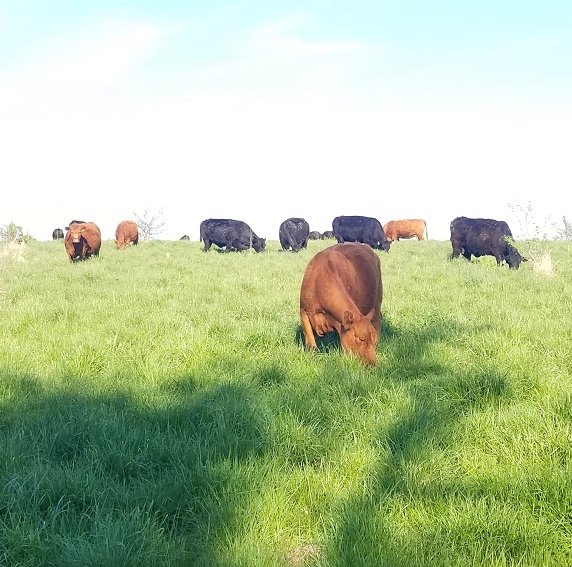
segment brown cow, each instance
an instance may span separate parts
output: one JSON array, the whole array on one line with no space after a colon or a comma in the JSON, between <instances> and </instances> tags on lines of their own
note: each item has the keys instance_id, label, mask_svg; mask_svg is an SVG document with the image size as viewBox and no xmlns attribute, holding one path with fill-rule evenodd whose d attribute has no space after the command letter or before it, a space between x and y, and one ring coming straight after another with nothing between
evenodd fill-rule
<instances>
[{"instance_id":1,"label":"brown cow","mask_svg":"<svg viewBox=\"0 0 572 567\"><path fill-rule=\"evenodd\" d=\"M124 250L129 243L133 243L133 245L137 245L139 240L138 227L134 221L129 220L125 220L120 222L116 229L115 235L116 237L115 243L118 250Z\"/></svg>"},{"instance_id":2,"label":"brown cow","mask_svg":"<svg viewBox=\"0 0 572 567\"><path fill-rule=\"evenodd\" d=\"M406 219L404 220L390 221L384 225L384 231L389 240L399 240L405 238L411 238L415 237L419 240L428 239L428 234L425 220L421 219Z\"/></svg>"},{"instance_id":3,"label":"brown cow","mask_svg":"<svg viewBox=\"0 0 572 567\"><path fill-rule=\"evenodd\" d=\"M92 256L98 256L101 246L101 233L99 228L94 222L86 222L72 221L66 229L66 234L64 242L66 251L69 257L70 261L74 262L80 260L84 260Z\"/></svg>"},{"instance_id":4,"label":"brown cow","mask_svg":"<svg viewBox=\"0 0 572 567\"><path fill-rule=\"evenodd\" d=\"M338 243L319 252L312 258L306 268L301 285L300 302L300 318L307 348L314 350L317 346L314 332L320 337L330 332L337 331L343 349L358 356L361 361L372 365L376 363L376 344L380 333L382 290L380 259L370 246L360 243Z\"/></svg>"}]
</instances>

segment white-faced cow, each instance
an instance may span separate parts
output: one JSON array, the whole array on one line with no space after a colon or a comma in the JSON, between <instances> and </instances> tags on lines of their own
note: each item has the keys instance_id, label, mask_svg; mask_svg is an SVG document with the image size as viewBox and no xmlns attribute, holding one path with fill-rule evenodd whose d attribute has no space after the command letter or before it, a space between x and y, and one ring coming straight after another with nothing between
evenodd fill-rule
<instances>
[{"instance_id":1,"label":"white-faced cow","mask_svg":"<svg viewBox=\"0 0 572 567\"><path fill-rule=\"evenodd\" d=\"M99 228L94 222L72 221L66 229L66 234L64 242L65 248L69 258L73 262L84 260L92 256L98 256L101 246L101 233Z\"/></svg>"},{"instance_id":2,"label":"white-faced cow","mask_svg":"<svg viewBox=\"0 0 572 567\"><path fill-rule=\"evenodd\" d=\"M511 269L518 269L521 262L526 262L526 258L522 257L513 244L512 232L506 222L492 219L457 217L450 224L452 251L452 259L461 255L470 262L472 256L478 257L486 255L494 256L498 265L505 261Z\"/></svg>"},{"instance_id":3,"label":"white-faced cow","mask_svg":"<svg viewBox=\"0 0 572 567\"><path fill-rule=\"evenodd\" d=\"M306 347L310 349L318 348L314 334L321 337L330 332L337 332L343 349L356 355L363 363L376 364L376 344L380 335L382 290L380 259L370 246L359 243L334 244L317 253L307 265L301 285L300 300L300 316Z\"/></svg>"},{"instance_id":4,"label":"white-faced cow","mask_svg":"<svg viewBox=\"0 0 572 567\"><path fill-rule=\"evenodd\" d=\"M401 220L392 220L385 224L383 228L387 238L392 241L403 239L417 238L417 240L421 240L428 239L428 235L426 221L422 219L405 219Z\"/></svg>"},{"instance_id":5,"label":"white-faced cow","mask_svg":"<svg viewBox=\"0 0 572 567\"><path fill-rule=\"evenodd\" d=\"M251 228L244 221L229 219L208 219L201 222L200 227L200 239L204 244L204 251L208 251L213 243L221 248L225 247L225 251L229 252L233 250L242 251L252 248L257 252L264 252L266 240L257 236Z\"/></svg>"},{"instance_id":6,"label":"white-faced cow","mask_svg":"<svg viewBox=\"0 0 572 567\"><path fill-rule=\"evenodd\" d=\"M338 243L353 242L358 242L367 244L375 249L389 251L391 241L387 239L381 224L376 218L361 216L338 216L332 221L333 232L334 236Z\"/></svg>"},{"instance_id":7,"label":"white-faced cow","mask_svg":"<svg viewBox=\"0 0 572 567\"><path fill-rule=\"evenodd\" d=\"M293 217L287 219L280 224L279 231L279 239L281 246L284 251L290 251L297 252L308 247L307 246L310 232L308 223L304 218Z\"/></svg>"},{"instance_id":8,"label":"white-faced cow","mask_svg":"<svg viewBox=\"0 0 572 567\"><path fill-rule=\"evenodd\" d=\"M130 242L134 245L138 244L139 237L138 226L136 222L129 220L124 220L119 223L116 229L115 236L116 236L115 243L118 250L124 250Z\"/></svg>"}]
</instances>

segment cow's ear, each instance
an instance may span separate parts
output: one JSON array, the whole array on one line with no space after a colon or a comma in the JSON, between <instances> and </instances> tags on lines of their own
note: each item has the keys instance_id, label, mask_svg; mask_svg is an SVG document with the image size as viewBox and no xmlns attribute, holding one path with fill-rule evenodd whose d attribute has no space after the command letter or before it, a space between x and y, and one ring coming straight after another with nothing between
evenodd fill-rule
<instances>
[{"instance_id":1,"label":"cow's ear","mask_svg":"<svg viewBox=\"0 0 572 567\"><path fill-rule=\"evenodd\" d=\"M342 326L345 331L349 330L353 324L354 320L353 315L350 311L346 310L343 314L342 319Z\"/></svg>"},{"instance_id":2,"label":"cow's ear","mask_svg":"<svg viewBox=\"0 0 572 567\"><path fill-rule=\"evenodd\" d=\"M371 322L373 319L375 315L375 309L372 308L366 315L365 317Z\"/></svg>"},{"instance_id":3,"label":"cow's ear","mask_svg":"<svg viewBox=\"0 0 572 567\"><path fill-rule=\"evenodd\" d=\"M69 226L64 228L66 229L64 230L68 231L69 230Z\"/></svg>"}]
</instances>

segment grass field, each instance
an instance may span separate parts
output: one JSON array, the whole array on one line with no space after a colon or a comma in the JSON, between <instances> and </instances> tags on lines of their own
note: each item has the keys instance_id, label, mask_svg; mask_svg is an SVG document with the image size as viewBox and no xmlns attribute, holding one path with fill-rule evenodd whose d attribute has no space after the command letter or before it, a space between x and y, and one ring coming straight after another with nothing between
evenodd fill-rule
<instances>
[{"instance_id":1,"label":"grass field","mask_svg":"<svg viewBox=\"0 0 572 567\"><path fill-rule=\"evenodd\" d=\"M341 351L336 340L325 340L317 353L306 352L300 340L299 288L308 259L333 241L309 241L308 249L297 254L280 252L278 242L269 242L265 253L203 253L198 242L150 241L119 252L105 240L99 258L70 265L61 240L0 249L0 566L126 567L181 566L572 566L572 243L541 243L551 260L552 272L536 271L530 261L514 272L487 256L471 263L450 259L450 242L400 241L381 257L384 294L377 367L367 368ZM516 244L526 254L527 243Z\"/></svg>"}]
</instances>

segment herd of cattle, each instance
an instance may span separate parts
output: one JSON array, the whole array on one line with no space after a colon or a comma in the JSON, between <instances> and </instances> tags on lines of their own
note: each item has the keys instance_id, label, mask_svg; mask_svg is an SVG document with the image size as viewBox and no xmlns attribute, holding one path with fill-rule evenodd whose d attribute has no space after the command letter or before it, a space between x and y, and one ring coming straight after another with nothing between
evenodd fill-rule
<instances>
[{"instance_id":1,"label":"herd of cattle","mask_svg":"<svg viewBox=\"0 0 572 567\"><path fill-rule=\"evenodd\" d=\"M344 350L357 356L365 364L376 364L376 346L381 326L382 281L380 260L374 249L389 252L391 243L397 240L413 238L423 240L428 238L426 223L421 219L391 221L383 226L376 218L361 216L338 216L332 222L333 230L322 234L310 230L308 222L304 218L292 217L282 222L279 228L279 240L283 250L297 252L307 247L308 239L335 238L337 243L317 253L309 262L304 273L300 294L300 320L307 349L317 349L316 338L335 331ZM505 261L511 269L518 269L521 262L528 261L515 248L511 230L506 222L492 219L457 217L450 223L452 258L462 256L470 261L472 256L493 255L499 267ZM200 237L205 253L214 244L227 252L253 249L257 252L265 251L266 240L257 236L246 222L232 219L208 219L200 222ZM53 231L52 239L63 239L69 260L75 262L99 255L101 244L101 231L95 223L75 220L67 225L65 234L59 227ZM138 226L134 221L126 220L118 224L115 235L115 246L121 251L130 244L137 245L139 240ZM180 240L190 240L186 234Z\"/></svg>"},{"instance_id":2,"label":"herd of cattle","mask_svg":"<svg viewBox=\"0 0 572 567\"><path fill-rule=\"evenodd\" d=\"M297 252L306 248L309 240L333 238L339 243L356 242L369 245L373 249L389 252L391 243L397 240L415 238L420 241L428 238L426 222L422 219L391 220L383 226L376 218L363 216L337 216L332 221L333 230L324 232L311 231L308 223L305 219L297 217L288 218L279 225L279 240L283 250ZM498 265L506 262L510 268L518 269L521 262L527 261L515 248L512 233L506 222L492 219L457 217L450 224L452 251L453 259L461 255L470 261L472 256L478 257L486 255L494 256ZM267 240L258 236L247 223L239 220L211 218L200 222L200 237L204 251L209 251L213 243L227 252L247 250L251 248L257 252L264 252ZM56 228L52 234L52 239L63 239L69 259L73 262L98 255L101 247L101 231L95 223L75 220L70 222L65 234L61 228ZM115 242L117 249L122 250L130 244L137 245L139 240L138 226L133 220L123 220L116 227ZM180 240L191 240L185 234Z\"/></svg>"}]
</instances>

